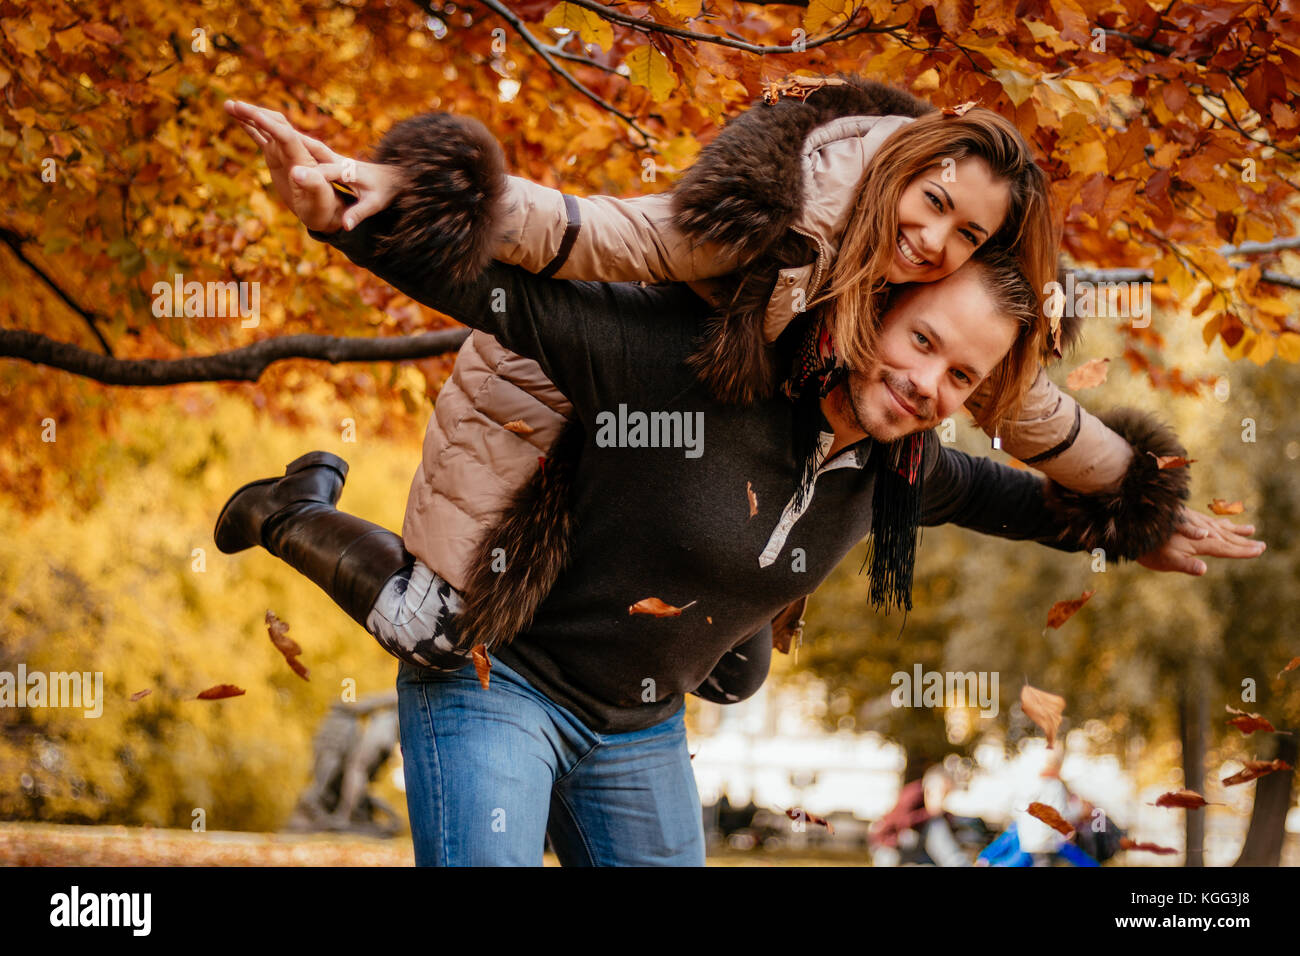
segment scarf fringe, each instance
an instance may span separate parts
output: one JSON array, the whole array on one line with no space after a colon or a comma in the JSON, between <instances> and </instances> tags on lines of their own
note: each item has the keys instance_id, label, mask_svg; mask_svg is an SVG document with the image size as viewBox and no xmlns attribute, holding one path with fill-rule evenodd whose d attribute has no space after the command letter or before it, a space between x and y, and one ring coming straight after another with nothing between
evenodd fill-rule
<instances>
[{"instance_id":1,"label":"scarf fringe","mask_svg":"<svg viewBox=\"0 0 1300 956\"><path fill-rule=\"evenodd\" d=\"M921 473L917 473L912 482L898 470L900 461L911 449L912 435L883 447L879 460L873 494L873 530L865 564L870 566L870 590L873 609L887 613L894 608L910 611L913 607L911 595L919 528L921 497Z\"/></svg>"}]
</instances>

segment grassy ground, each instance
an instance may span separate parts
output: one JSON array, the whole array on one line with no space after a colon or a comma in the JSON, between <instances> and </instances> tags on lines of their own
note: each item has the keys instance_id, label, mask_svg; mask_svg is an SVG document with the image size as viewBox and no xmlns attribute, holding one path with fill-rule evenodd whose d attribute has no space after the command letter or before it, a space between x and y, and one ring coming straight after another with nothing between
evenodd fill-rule
<instances>
[{"instance_id":1,"label":"grassy ground","mask_svg":"<svg viewBox=\"0 0 1300 956\"><path fill-rule=\"evenodd\" d=\"M386 840L334 835L291 835L233 832L209 832L112 826L69 826L50 824L0 823L0 865L17 866L414 866L413 850L409 839ZM707 859L710 866L862 865L861 857L792 855L757 852L720 851ZM545 866L559 866L554 856L546 854Z\"/></svg>"}]
</instances>

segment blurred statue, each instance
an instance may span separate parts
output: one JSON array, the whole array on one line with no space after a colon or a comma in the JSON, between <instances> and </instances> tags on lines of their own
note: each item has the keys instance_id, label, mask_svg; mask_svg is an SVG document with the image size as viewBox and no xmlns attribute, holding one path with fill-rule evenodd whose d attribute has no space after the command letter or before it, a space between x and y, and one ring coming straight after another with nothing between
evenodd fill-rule
<instances>
[{"instance_id":1,"label":"blurred statue","mask_svg":"<svg viewBox=\"0 0 1300 956\"><path fill-rule=\"evenodd\" d=\"M383 801L369 793L369 786L386 763L398 741L397 695L395 691L370 696L356 703L336 703L322 722L313 742L314 756L313 779L299 799L285 829L290 832L347 832L387 837L396 836L403 828L400 817Z\"/></svg>"}]
</instances>

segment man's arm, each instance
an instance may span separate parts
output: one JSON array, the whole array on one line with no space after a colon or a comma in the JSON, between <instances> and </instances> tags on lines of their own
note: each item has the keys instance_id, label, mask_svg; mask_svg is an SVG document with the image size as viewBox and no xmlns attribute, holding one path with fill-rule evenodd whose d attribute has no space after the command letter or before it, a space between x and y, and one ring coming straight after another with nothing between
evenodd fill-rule
<instances>
[{"instance_id":1,"label":"man's arm","mask_svg":"<svg viewBox=\"0 0 1300 956\"><path fill-rule=\"evenodd\" d=\"M1058 550L1074 552L1084 549L1076 540L1061 540L1065 525L1049 510L1044 488L1045 479L1026 471L1011 468L982 457L974 457L943 445L931 430L924 437L921 525L952 523L983 533L1016 540L1033 540Z\"/></svg>"},{"instance_id":2,"label":"man's arm","mask_svg":"<svg viewBox=\"0 0 1300 956\"><path fill-rule=\"evenodd\" d=\"M519 267L493 262L470 281L456 283L438 270L417 267L397 250L379 252L393 213L389 208L369 217L352 230L327 233L309 230L311 237L330 244L408 296L464 324L497 337L508 349L538 362L544 372L571 401L583 421L611 402L659 390L666 384L665 365L682 365L705 304L684 287L653 287L540 278Z\"/></svg>"},{"instance_id":3,"label":"man's arm","mask_svg":"<svg viewBox=\"0 0 1300 956\"><path fill-rule=\"evenodd\" d=\"M1065 491L1048 479L943 447L932 431L926 434L921 524L930 525L950 522L990 535L1022 540L1033 540L1061 551L1090 551L1102 545L1089 537L1089 525L1077 521L1077 508L1059 501ZM1234 524L1225 518L1215 518L1184 508L1177 531L1135 559L1145 567L1159 571L1176 571L1198 576L1208 569L1197 557L1255 558L1265 550L1264 542L1250 540L1255 526ZM1132 519L1128 515L1112 513L1110 522L1120 524ZM1107 556L1121 561L1126 555L1107 552Z\"/></svg>"}]
</instances>

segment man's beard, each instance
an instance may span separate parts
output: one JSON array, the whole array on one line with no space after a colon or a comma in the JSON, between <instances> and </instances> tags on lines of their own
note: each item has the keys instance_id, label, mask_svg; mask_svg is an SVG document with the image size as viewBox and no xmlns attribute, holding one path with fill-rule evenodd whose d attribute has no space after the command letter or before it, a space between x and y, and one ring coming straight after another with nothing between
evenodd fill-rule
<instances>
[{"instance_id":1,"label":"man's beard","mask_svg":"<svg viewBox=\"0 0 1300 956\"><path fill-rule=\"evenodd\" d=\"M930 408L913 395L910 383L905 379L896 379L887 371L882 369L869 375L850 374L847 380L844 412L859 429L878 442L891 442L928 427ZM875 386L883 390L885 385L922 414L918 417L895 407L888 396L883 396L884 406L874 402L868 392ZM876 416L872 416L872 410L889 409Z\"/></svg>"}]
</instances>

